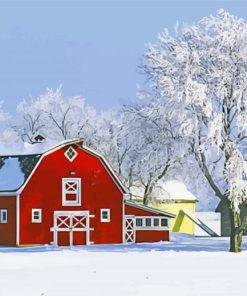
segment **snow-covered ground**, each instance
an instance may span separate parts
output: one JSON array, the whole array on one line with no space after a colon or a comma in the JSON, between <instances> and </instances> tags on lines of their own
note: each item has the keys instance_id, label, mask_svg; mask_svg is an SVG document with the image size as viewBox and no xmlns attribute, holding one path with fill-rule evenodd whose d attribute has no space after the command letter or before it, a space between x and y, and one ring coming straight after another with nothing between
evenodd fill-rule
<instances>
[{"instance_id":1,"label":"snow-covered ground","mask_svg":"<svg viewBox=\"0 0 247 296\"><path fill-rule=\"evenodd\" d=\"M244 240L243 252L239 254L234 254L227 252L229 241L225 238L194 238L187 236L172 235L172 242L123 246L99 246L64 248L39 247L26 249L0 248L0 296L14 296L55 296L59 295L74 296L80 295L84 296L123 295L143 296L147 295L200 296L242 296L246 295L246 273L247 251L247 236Z\"/></svg>"}]
</instances>

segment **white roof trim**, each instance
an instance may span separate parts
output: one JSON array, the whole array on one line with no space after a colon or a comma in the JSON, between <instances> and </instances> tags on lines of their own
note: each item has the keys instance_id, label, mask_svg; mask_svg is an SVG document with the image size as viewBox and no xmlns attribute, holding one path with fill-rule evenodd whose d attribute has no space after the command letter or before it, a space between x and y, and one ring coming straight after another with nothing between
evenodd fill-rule
<instances>
[{"instance_id":1,"label":"white roof trim","mask_svg":"<svg viewBox=\"0 0 247 296\"><path fill-rule=\"evenodd\" d=\"M154 213L163 215L167 216L171 218L175 218L176 216L176 215L163 211L152 208L144 205L138 204L134 202L129 200L125 200L125 204L131 206L141 209L149 211Z\"/></svg>"},{"instance_id":2,"label":"white roof trim","mask_svg":"<svg viewBox=\"0 0 247 296\"><path fill-rule=\"evenodd\" d=\"M99 159L103 161L102 163L105 167L110 173L110 175L114 178L112 178L114 182L118 185L123 193L126 194L130 193L129 191L124 185L119 178L110 165L103 155L100 154L94 150L88 147L83 145L84 146L80 147L82 149L88 152L93 155L98 157ZM117 183L115 182L116 180L117 182Z\"/></svg>"}]
</instances>

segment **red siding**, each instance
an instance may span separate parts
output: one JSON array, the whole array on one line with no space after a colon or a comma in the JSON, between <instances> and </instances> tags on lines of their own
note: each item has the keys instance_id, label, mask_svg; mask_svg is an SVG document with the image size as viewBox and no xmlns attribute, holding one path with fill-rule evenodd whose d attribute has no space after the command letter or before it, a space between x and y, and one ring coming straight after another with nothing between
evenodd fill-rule
<instances>
[{"instance_id":1,"label":"red siding","mask_svg":"<svg viewBox=\"0 0 247 296\"><path fill-rule=\"evenodd\" d=\"M73 235L73 245L82 245L86 244L86 232L84 231L82 232L74 232Z\"/></svg>"},{"instance_id":2,"label":"red siding","mask_svg":"<svg viewBox=\"0 0 247 296\"><path fill-rule=\"evenodd\" d=\"M89 211L91 215L95 215L95 218L90 218L90 227L95 228L90 233L90 240L96 244L107 243L122 243L122 193L110 176L107 170L99 159L74 145L78 154L74 161L70 162L64 155L64 153L68 147L64 147L44 157L25 188L22 193L20 199L20 222L21 226L20 233L20 244L48 244L53 241L53 233L49 230L53 225L53 215L54 211ZM82 187L81 191L82 195L82 206L62 206L62 178L70 178L81 178ZM31 214L32 208L42 208L42 223L31 223ZM100 222L100 208L109 208L111 211L111 220L108 224ZM62 241L67 241L66 234L62 234L63 237ZM75 175L71 176L69 171L74 171ZM75 240L78 241L77 234Z\"/></svg>"},{"instance_id":3,"label":"red siding","mask_svg":"<svg viewBox=\"0 0 247 296\"><path fill-rule=\"evenodd\" d=\"M157 214L147 210L145 210L138 208L135 207L130 205L125 205L125 215L129 215L142 216L162 216L161 214Z\"/></svg>"},{"instance_id":4,"label":"red siding","mask_svg":"<svg viewBox=\"0 0 247 296\"><path fill-rule=\"evenodd\" d=\"M169 231L167 230L137 230L136 233L136 241L137 243L150 242L169 241Z\"/></svg>"},{"instance_id":5,"label":"red siding","mask_svg":"<svg viewBox=\"0 0 247 296\"><path fill-rule=\"evenodd\" d=\"M157 230L153 229L155 230L136 230L136 241L137 243L148 242L150 242L169 241L169 230L166 229L162 230ZM157 214L159 213L154 213L151 211L146 210L142 209L129 205L125 205L125 215L133 215L137 217L140 216L160 217L166 217L165 215Z\"/></svg>"},{"instance_id":6,"label":"red siding","mask_svg":"<svg viewBox=\"0 0 247 296\"><path fill-rule=\"evenodd\" d=\"M7 223L1 224L0 222L0 245L2 245L11 246L16 245L16 197L14 196L9 196L3 197L5 196L0 196L0 209L7 209L7 213L8 217Z\"/></svg>"},{"instance_id":7,"label":"red siding","mask_svg":"<svg viewBox=\"0 0 247 296\"><path fill-rule=\"evenodd\" d=\"M69 236L69 232L59 232L58 235L57 242L58 246L69 246L70 244Z\"/></svg>"}]
</instances>

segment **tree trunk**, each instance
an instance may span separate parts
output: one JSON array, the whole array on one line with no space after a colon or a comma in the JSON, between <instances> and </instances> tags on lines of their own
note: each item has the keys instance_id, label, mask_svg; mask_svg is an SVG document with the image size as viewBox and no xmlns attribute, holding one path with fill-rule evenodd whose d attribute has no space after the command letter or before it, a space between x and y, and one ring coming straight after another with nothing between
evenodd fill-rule
<instances>
[{"instance_id":1,"label":"tree trunk","mask_svg":"<svg viewBox=\"0 0 247 296\"><path fill-rule=\"evenodd\" d=\"M149 198L147 194L145 194L143 200L143 205L146 205L147 206L149 202Z\"/></svg>"},{"instance_id":2,"label":"tree trunk","mask_svg":"<svg viewBox=\"0 0 247 296\"><path fill-rule=\"evenodd\" d=\"M243 230L241 226L241 219L240 212L238 212L232 209L229 209L230 213L231 232L230 239L230 252L241 252L242 250L241 245L242 247L242 242Z\"/></svg>"}]
</instances>

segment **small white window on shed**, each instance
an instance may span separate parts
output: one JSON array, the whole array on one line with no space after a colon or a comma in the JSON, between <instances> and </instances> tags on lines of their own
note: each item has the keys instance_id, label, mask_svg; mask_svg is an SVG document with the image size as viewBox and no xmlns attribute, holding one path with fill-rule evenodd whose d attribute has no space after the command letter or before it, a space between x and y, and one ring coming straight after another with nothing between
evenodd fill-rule
<instances>
[{"instance_id":1,"label":"small white window on shed","mask_svg":"<svg viewBox=\"0 0 247 296\"><path fill-rule=\"evenodd\" d=\"M136 218L136 227L142 227L143 225L143 219L141 218Z\"/></svg>"},{"instance_id":2,"label":"small white window on shed","mask_svg":"<svg viewBox=\"0 0 247 296\"><path fill-rule=\"evenodd\" d=\"M7 209L1 209L0 212L0 223L5 224L8 222L8 213Z\"/></svg>"},{"instance_id":3,"label":"small white window on shed","mask_svg":"<svg viewBox=\"0 0 247 296\"><path fill-rule=\"evenodd\" d=\"M161 221L161 227L167 227L168 225L168 219L166 218L162 218Z\"/></svg>"},{"instance_id":4,"label":"small white window on shed","mask_svg":"<svg viewBox=\"0 0 247 296\"><path fill-rule=\"evenodd\" d=\"M40 209L32 209L32 223L41 223L42 221L42 210Z\"/></svg>"},{"instance_id":5,"label":"small white window on shed","mask_svg":"<svg viewBox=\"0 0 247 296\"><path fill-rule=\"evenodd\" d=\"M145 227L151 227L152 219L150 218L146 218L145 221Z\"/></svg>"},{"instance_id":6,"label":"small white window on shed","mask_svg":"<svg viewBox=\"0 0 247 296\"><path fill-rule=\"evenodd\" d=\"M110 209L101 209L101 222L110 222Z\"/></svg>"},{"instance_id":7,"label":"small white window on shed","mask_svg":"<svg viewBox=\"0 0 247 296\"><path fill-rule=\"evenodd\" d=\"M160 222L160 219L158 218L154 218L153 221L153 226L155 227L159 227L160 225L159 226Z\"/></svg>"},{"instance_id":8,"label":"small white window on shed","mask_svg":"<svg viewBox=\"0 0 247 296\"><path fill-rule=\"evenodd\" d=\"M78 154L75 149L71 146L66 150L66 152L64 154L69 161L71 162L75 159Z\"/></svg>"}]
</instances>

